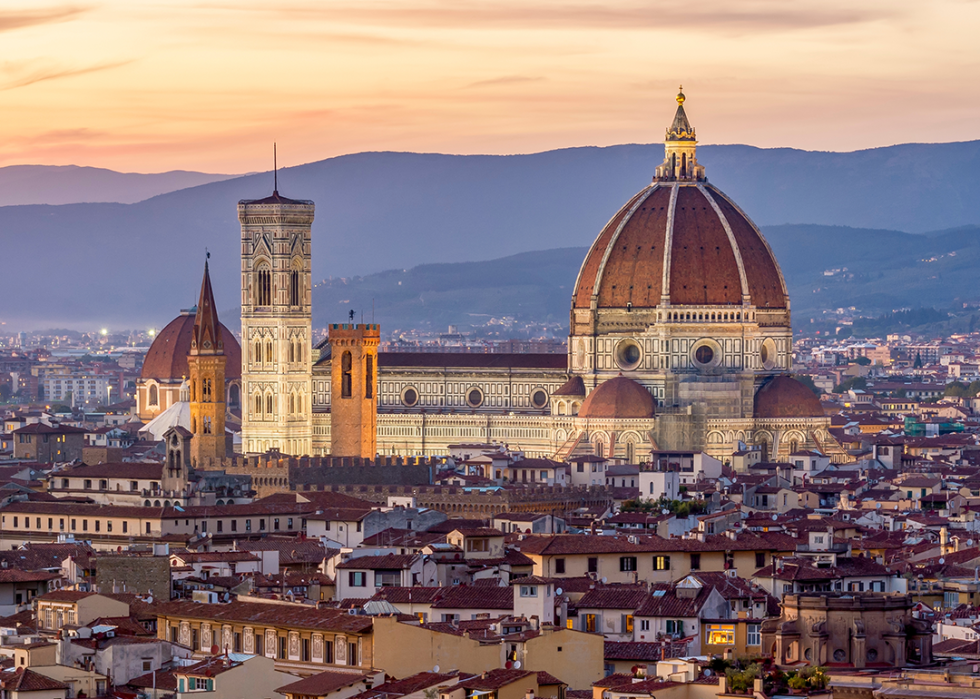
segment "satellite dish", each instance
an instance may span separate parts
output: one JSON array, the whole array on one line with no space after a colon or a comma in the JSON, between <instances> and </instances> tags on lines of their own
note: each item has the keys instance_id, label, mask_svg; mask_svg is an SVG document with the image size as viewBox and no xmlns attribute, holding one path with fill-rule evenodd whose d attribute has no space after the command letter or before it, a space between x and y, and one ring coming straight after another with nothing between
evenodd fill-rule
<instances>
[{"instance_id":1,"label":"satellite dish","mask_svg":"<svg viewBox=\"0 0 980 699\"><path fill-rule=\"evenodd\" d=\"M440 671L440 667L439 665L435 665L433 668L432 672L434 673L438 673Z\"/></svg>"},{"instance_id":2,"label":"satellite dish","mask_svg":"<svg viewBox=\"0 0 980 699\"><path fill-rule=\"evenodd\" d=\"M520 661L515 661L513 664L514 669L520 670L519 669L521 668L522 664Z\"/></svg>"},{"instance_id":3,"label":"satellite dish","mask_svg":"<svg viewBox=\"0 0 980 699\"><path fill-rule=\"evenodd\" d=\"M152 604L153 600L153 597L151 596L147 596L145 599L145 603L150 604Z\"/></svg>"},{"instance_id":4,"label":"satellite dish","mask_svg":"<svg viewBox=\"0 0 980 699\"><path fill-rule=\"evenodd\" d=\"M709 677L712 675L712 671L709 669L705 669L703 673L705 677Z\"/></svg>"},{"instance_id":5,"label":"satellite dish","mask_svg":"<svg viewBox=\"0 0 980 699\"><path fill-rule=\"evenodd\" d=\"M560 586L559 588L556 588L555 592L556 596L559 596L563 594L563 590ZM971 539L971 543L972 545L972 541Z\"/></svg>"},{"instance_id":6,"label":"satellite dish","mask_svg":"<svg viewBox=\"0 0 980 699\"><path fill-rule=\"evenodd\" d=\"M213 645L212 645L210 649L210 653L213 655L217 655L220 651L219 646L215 644Z\"/></svg>"},{"instance_id":7,"label":"satellite dish","mask_svg":"<svg viewBox=\"0 0 980 699\"><path fill-rule=\"evenodd\" d=\"M777 514L773 514L771 518L773 521L777 521L778 520L778 516Z\"/></svg>"},{"instance_id":8,"label":"satellite dish","mask_svg":"<svg viewBox=\"0 0 980 699\"><path fill-rule=\"evenodd\" d=\"M602 583L605 584L607 583L607 577L603 577L601 580Z\"/></svg>"},{"instance_id":9,"label":"satellite dish","mask_svg":"<svg viewBox=\"0 0 980 699\"><path fill-rule=\"evenodd\" d=\"M941 557L939 560L939 564L941 565L945 564L945 558Z\"/></svg>"},{"instance_id":10,"label":"satellite dish","mask_svg":"<svg viewBox=\"0 0 980 699\"><path fill-rule=\"evenodd\" d=\"M876 504L876 509L881 509L882 505L883 504L879 502L877 503Z\"/></svg>"},{"instance_id":11,"label":"satellite dish","mask_svg":"<svg viewBox=\"0 0 980 699\"><path fill-rule=\"evenodd\" d=\"M662 510L662 515L667 515L669 514L669 510L665 508L663 509Z\"/></svg>"}]
</instances>

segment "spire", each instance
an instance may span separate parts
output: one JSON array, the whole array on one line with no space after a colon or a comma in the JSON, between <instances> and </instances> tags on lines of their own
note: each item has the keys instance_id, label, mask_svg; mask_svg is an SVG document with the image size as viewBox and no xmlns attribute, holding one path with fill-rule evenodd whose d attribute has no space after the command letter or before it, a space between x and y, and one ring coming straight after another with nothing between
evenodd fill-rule
<instances>
[{"instance_id":1,"label":"spire","mask_svg":"<svg viewBox=\"0 0 980 699\"><path fill-rule=\"evenodd\" d=\"M696 141L696 134L688 119L685 111L683 105L686 98L680 85L678 94L676 98L678 105L671 127L667 129L666 141Z\"/></svg>"},{"instance_id":2,"label":"spire","mask_svg":"<svg viewBox=\"0 0 980 699\"><path fill-rule=\"evenodd\" d=\"M223 354L223 342L220 336L220 328L209 273L208 259L206 261L199 301L197 306L190 351L191 355L206 354ZM206 258L210 257L209 251Z\"/></svg>"},{"instance_id":3,"label":"spire","mask_svg":"<svg viewBox=\"0 0 980 699\"><path fill-rule=\"evenodd\" d=\"M665 138L665 160L656 170L654 181L705 181L704 167L698 164L696 158L696 133L687 116L683 105L686 99L681 86L676 97L677 107L672 124L667 128Z\"/></svg>"}]
</instances>

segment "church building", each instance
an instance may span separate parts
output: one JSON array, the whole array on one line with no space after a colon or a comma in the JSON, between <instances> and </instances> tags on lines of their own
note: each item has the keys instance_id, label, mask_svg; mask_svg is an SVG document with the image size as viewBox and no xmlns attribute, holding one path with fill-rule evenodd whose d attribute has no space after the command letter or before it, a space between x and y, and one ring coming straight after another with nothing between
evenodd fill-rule
<instances>
[{"instance_id":1,"label":"church building","mask_svg":"<svg viewBox=\"0 0 980 699\"><path fill-rule=\"evenodd\" d=\"M828 431L830 424L815 393L789 375L792 364L790 300L779 265L763 235L741 208L708 180L696 152L697 140L680 92L673 121L665 132L665 155L652 180L622 206L599 233L583 261L571 297L568 354L378 353L379 328L375 325L335 324L319 347L311 346L311 230L315 204L274 194L262 200L240 201L242 353L224 332L228 384L240 377L243 453L276 451L295 456L443 455L458 443L502 443L531 457L565 459L588 454L634 463L649 461L654 450L700 450L724 460L743 443L762 446L764 460L785 460L794 450L811 449L843 457ZM140 414L167 408L187 360L175 356L188 323L178 318L153 343L140 387ZM156 347L166 334L168 347Z\"/></svg>"}]
</instances>

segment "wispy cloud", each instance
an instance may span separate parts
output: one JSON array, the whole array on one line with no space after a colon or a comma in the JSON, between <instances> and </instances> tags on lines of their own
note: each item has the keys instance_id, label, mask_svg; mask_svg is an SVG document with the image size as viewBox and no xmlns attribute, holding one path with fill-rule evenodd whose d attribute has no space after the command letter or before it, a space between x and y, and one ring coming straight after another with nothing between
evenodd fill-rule
<instances>
[{"instance_id":1,"label":"wispy cloud","mask_svg":"<svg viewBox=\"0 0 980 699\"><path fill-rule=\"evenodd\" d=\"M482 80L466 85L461 89L474 89L503 86L542 81L546 78L517 75L510 75L491 79Z\"/></svg>"},{"instance_id":2,"label":"wispy cloud","mask_svg":"<svg viewBox=\"0 0 980 699\"><path fill-rule=\"evenodd\" d=\"M783 0L707 0L697 3L679 3L663 0L652 2L626 2L615 5L608 4L538 0L492 0L488 2L467 4L452 0L430 0L406 7L406 3L389 0L376 0L372 2L275 5L259 11L267 11L283 18L327 21L376 26L539 30L544 29L611 29L636 30L689 28L702 31L749 32L801 29L868 22L895 16L899 11L888 6L856 7L849 3L807 1L788 3ZM234 9L224 5L209 5L213 8Z\"/></svg>"},{"instance_id":3,"label":"wispy cloud","mask_svg":"<svg viewBox=\"0 0 980 699\"><path fill-rule=\"evenodd\" d=\"M132 63L135 59L110 62L76 68L48 67L39 67L28 71L22 75L7 81L0 82L0 92L28 86L41 82L77 76L111 69Z\"/></svg>"},{"instance_id":4,"label":"wispy cloud","mask_svg":"<svg viewBox=\"0 0 980 699\"><path fill-rule=\"evenodd\" d=\"M0 32L13 30L21 28L69 20L91 9L91 7L65 6L34 10L10 10L0 9Z\"/></svg>"}]
</instances>

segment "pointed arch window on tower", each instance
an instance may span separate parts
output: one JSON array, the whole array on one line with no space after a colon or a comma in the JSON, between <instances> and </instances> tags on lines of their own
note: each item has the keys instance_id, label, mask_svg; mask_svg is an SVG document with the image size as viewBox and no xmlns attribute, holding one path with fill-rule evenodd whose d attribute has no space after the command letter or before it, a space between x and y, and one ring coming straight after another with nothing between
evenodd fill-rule
<instances>
[{"instance_id":1,"label":"pointed arch window on tower","mask_svg":"<svg viewBox=\"0 0 980 699\"><path fill-rule=\"evenodd\" d=\"M213 430L212 419L210 416L203 416L203 434L212 434Z\"/></svg>"},{"instance_id":2,"label":"pointed arch window on tower","mask_svg":"<svg viewBox=\"0 0 980 699\"><path fill-rule=\"evenodd\" d=\"M289 399L289 412L291 415L296 413L296 398L295 394L291 393Z\"/></svg>"},{"instance_id":3,"label":"pointed arch window on tower","mask_svg":"<svg viewBox=\"0 0 980 699\"><path fill-rule=\"evenodd\" d=\"M342 398L350 398L352 394L352 356L350 351L345 351L342 356L341 368L342 374L341 378L342 384Z\"/></svg>"},{"instance_id":4,"label":"pointed arch window on tower","mask_svg":"<svg viewBox=\"0 0 980 699\"><path fill-rule=\"evenodd\" d=\"M273 345L271 339L267 339L265 343L265 361L268 365L273 363Z\"/></svg>"},{"instance_id":5,"label":"pointed arch window on tower","mask_svg":"<svg viewBox=\"0 0 980 699\"><path fill-rule=\"evenodd\" d=\"M257 306L268 306L272 305L272 277L271 270L264 265L259 267L256 273L255 302Z\"/></svg>"},{"instance_id":6,"label":"pointed arch window on tower","mask_svg":"<svg viewBox=\"0 0 980 699\"><path fill-rule=\"evenodd\" d=\"M259 393L254 396L254 409L255 415L257 419L261 419L263 411L263 402L262 397Z\"/></svg>"},{"instance_id":7,"label":"pointed arch window on tower","mask_svg":"<svg viewBox=\"0 0 980 699\"><path fill-rule=\"evenodd\" d=\"M270 392L266 397L266 411L267 419L272 419L274 412L274 405L273 396Z\"/></svg>"},{"instance_id":8,"label":"pointed arch window on tower","mask_svg":"<svg viewBox=\"0 0 980 699\"><path fill-rule=\"evenodd\" d=\"M263 355L262 352L262 345L260 340L256 340L254 344L254 349L252 357L252 361L256 363L261 363Z\"/></svg>"},{"instance_id":9,"label":"pointed arch window on tower","mask_svg":"<svg viewBox=\"0 0 980 699\"><path fill-rule=\"evenodd\" d=\"M201 398L202 402L211 402L213 395L213 386L211 378L203 378L202 381L202 396Z\"/></svg>"},{"instance_id":10,"label":"pointed arch window on tower","mask_svg":"<svg viewBox=\"0 0 980 699\"><path fill-rule=\"evenodd\" d=\"M149 386L148 397L148 405L153 406L158 406L159 404L158 391L157 386L152 384Z\"/></svg>"},{"instance_id":11,"label":"pointed arch window on tower","mask_svg":"<svg viewBox=\"0 0 980 699\"><path fill-rule=\"evenodd\" d=\"M290 274L290 306L300 306L300 272L294 269Z\"/></svg>"},{"instance_id":12,"label":"pointed arch window on tower","mask_svg":"<svg viewBox=\"0 0 980 699\"><path fill-rule=\"evenodd\" d=\"M365 359L365 398L373 399L374 395L374 357L368 354Z\"/></svg>"},{"instance_id":13,"label":"pointed arch window on tower","mask_svg":"<svg viewBox=\"0 0 980 699\"><path fill-rule=\"evenodd\" d=\"M289 343L288 358L288 362L292 363L296 361L295 354L295 339L290 339Z\"/></svg>"}]
</instances>

